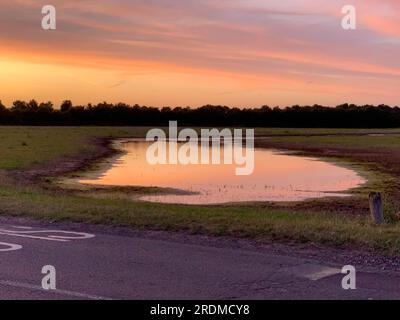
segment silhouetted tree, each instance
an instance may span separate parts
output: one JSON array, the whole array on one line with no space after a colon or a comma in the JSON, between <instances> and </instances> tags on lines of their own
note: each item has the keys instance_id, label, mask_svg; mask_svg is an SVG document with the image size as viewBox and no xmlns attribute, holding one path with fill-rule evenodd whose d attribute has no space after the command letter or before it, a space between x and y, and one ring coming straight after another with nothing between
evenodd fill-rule
<instances>
[{"instance_id":1,"label":"silhouetted tree","mask_svg":"<svg viewBox=\"0 0 400 320\"><path fill-rule=\"evenodd\" d=\"M71 100L67 100L63 101L60 107L61 112L67 112L71 110L73 106Z\"/></svg>"},{"instance_id":2,"label":"silhouetted tree","mask_svg":"<svg viewBox=\"0 0 400 320\"><path fill-rule=\"evenodd\" d=\"M38 106L38 110L41 112L45 112L49 113L53 111L53 104L52 102L48 102L44 103L43 102Z\"/></svg>"},{"instance_id":3,"label":"silhouetted tree","mask_svg":"<svg viewBox=\"0 0 400 320\"><path fill-rule=\"evenodd\" d=\"M62 103L59 110L54 110L52 102L38 103L34 100L27 102L18 100L13 102L10 110L0 103L0 123L12 125L16 124L21 125L112 125L163 126L168 125L168 121L176 120L180 126L212 126L225 127L229 126L244 127L341 127L345 128L356 127L360 128L377 127L400 127L400 108L383 105L376 106L370 105L357 106L353 104L343 104L333 108L321 105L305 106L296 105L282 108L276 106L272 108L266 105L259 108L230 108L226 106L220 106L207 105L195 109L188 107L167 107L159 108L121 103L113 104L103 102L96 105L89 104L85 106L73 106L72 102L67 100Z\"/></svg>"},{"instance_id":4,"label":"silhouetted tree","mask_svg":"<svg viewBox=\"0 0 400 320\"><path fill-rule=\"evenodd\" d=\"M24 101L23 101L18 100L13 102L13 105L11 109L12 111L21 112L25 111L29 109L28 104Z\"/></svg>"},{"instance_id":5,"label":"silhouetted tree","mask_svg":"<svg viewBox=\"0 0 400 320\"><path fill-rule=\"evenodd\" d=\"M36 100L33 99L29 101L27 105L28 109L31 111L37 111L39 107L38 102L37 104Z\"/></svg>"}]
</instances>

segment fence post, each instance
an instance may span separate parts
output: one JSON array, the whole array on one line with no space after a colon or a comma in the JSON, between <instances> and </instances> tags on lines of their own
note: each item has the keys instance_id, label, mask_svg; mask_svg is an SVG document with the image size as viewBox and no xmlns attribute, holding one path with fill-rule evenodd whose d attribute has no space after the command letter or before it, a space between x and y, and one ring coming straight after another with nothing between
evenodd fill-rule
<instances>
[{"instance_id":1,"label":"fence post","mask_svg":"<svg viewBox=\"0 0 400 320\"><path fill-rule=\"evenodd\" d=\"M380 225L384 223L384 218L383 214L382 201L381 194L376 192L371 192L369 195L369 203L371 214L372 217L375 223Z\"/></svg>"}]
</instances>

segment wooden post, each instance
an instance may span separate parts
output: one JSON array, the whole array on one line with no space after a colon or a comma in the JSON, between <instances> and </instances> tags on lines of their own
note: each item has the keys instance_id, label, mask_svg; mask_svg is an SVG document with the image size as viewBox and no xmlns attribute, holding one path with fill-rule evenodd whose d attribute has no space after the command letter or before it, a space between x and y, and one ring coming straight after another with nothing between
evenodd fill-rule
<instances>
[{"instance_id":1,"label":"wooden post","mask_svg":"<svg viewBox=\"0 0 400 320\"><path fill-rule=\"evenodd\" d=\"M372 217L375 223L380 225L384 223L384 219L383 212L381 194L376 192L371 192L369 195L369 203L371 214Z\"/></svg>"}]
</instances>

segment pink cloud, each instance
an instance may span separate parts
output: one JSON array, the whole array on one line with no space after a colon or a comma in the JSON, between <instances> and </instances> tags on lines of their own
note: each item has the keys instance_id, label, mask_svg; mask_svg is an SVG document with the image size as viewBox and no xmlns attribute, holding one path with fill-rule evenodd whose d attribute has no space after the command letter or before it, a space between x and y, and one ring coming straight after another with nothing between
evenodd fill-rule
<instances>
[{"instance_id":1,"label":"pink cloud","mask_svg":"<svg viewBox=\"0 0 400 320\"><path fill-rule=\"evenodd\" d=\"M279 1L241 0L220 1L202 0L117 0L93 0L71 1L53 0L58 16L58 30L50 35L40 29L40 4L32 0L17 0L11 4L4 0L0 0L0 42L3 53L37 61L42 53L46 60L58 64L79 64L92 67L125 69L129 66L157 66L156 70L179 70L179 72L211 74L228 74L240 79L249 77L257 80L249 81L254 86L259 79L276 79L281 89L286 85L294 85L310 92L343 92L353 83L359 92L372 92L371 83L385 83L377 88L389 96L391 102L400 96L391 89L398 85L400 47L398 43L400 32L398 20L400 16L400 2L392 0L354 0L358 15L359 30L347 32L340 28L341 6L346 3L340 0L284 0Z\"/></svg>"}]
</instances>

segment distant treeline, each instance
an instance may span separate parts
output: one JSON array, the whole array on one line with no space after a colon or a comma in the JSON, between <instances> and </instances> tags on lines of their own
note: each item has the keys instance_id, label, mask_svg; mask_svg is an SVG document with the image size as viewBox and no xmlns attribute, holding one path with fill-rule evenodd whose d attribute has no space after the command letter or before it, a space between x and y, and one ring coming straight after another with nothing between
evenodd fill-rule
<instances>
[{"instance_id":1,"label":"distant treeline","mask_svg":"<svg viewBox=\"0 0 400 320\"><path fill-rule=\"evenodd\" d=\"M95 105L89 104L85 106L75 106L69 101L64 101L59 108L55 108L51 102L41 103L32 100L28 102L22 101L15 101L12 106L6 108L0 101L0 125L91 125L124 126L166 126L170 120L177 120L179 126L246 127L302 127L381 128L400 127L400 108L384 105L374 106L370 105L358 106L351 104L345 104L334 107L327 107L318 105L310 106L295 106L282 108L265 106L258 108L231 108L224 106L215 106L209 105L194 109L187 107L178 107L172 108L168 107L158 108L135 105L102 103Z\"/></svg>"}]
</instances>

